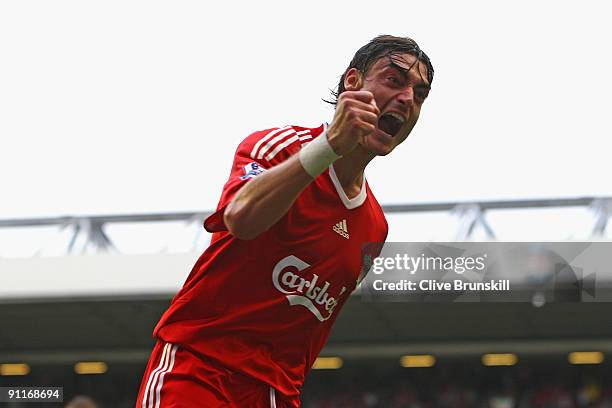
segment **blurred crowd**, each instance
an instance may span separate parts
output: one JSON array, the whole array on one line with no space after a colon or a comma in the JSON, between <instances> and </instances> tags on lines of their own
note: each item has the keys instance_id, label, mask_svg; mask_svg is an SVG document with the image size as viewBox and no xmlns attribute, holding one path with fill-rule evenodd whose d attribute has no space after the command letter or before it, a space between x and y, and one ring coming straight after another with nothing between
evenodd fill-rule
<instances>
[{"instance_id":1,"label":"blurred crowd","mask_svg":"<svg viewBox=\"0 0 612 408\"><path fill-rule=\"evenodd\" d=\"M487 367L463 364L451 365L440 365L430 368L407 369L379 363L363 363L357 366L346 365L340 370L314 370L306 381L302 396L303 408L530 408L612 408L612 369L609 365L585 366L520 364L514 367ZM133 408L144 367L131 366L117 371L109 370L106 374L93 376L59 375L49 376L49 372L45 373L46 380L29 376L23 377L24 385L48 383L64 387L64 408ZM0 377L0 386L5 386L7 377ZM16 408L22 405L8 405Z\"/></svg>"},{"instance_id":2,"label":"blurred crowd","mask_svg":"<svg viewBox=\"0 0 612 408\"><path fill-rule=\"evenodd\" d=\"M460 366L430 369L406 369L380 373L364 372L349 379L325 379L325 374L308 382L304 393L303 408L491 408L612 408L612 376L608 367L564 367L558 366L522 367L470 367Z\"/></svg>"}]
</instances>

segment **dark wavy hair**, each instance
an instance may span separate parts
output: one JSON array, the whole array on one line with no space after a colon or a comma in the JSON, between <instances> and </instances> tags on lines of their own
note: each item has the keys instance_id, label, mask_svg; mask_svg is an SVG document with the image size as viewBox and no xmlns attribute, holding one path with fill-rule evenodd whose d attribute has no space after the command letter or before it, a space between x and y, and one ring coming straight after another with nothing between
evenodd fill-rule
<instances>
[{"instance_id":1,"label":"dark wavy hair","mask_svg":"<svg viewBox=\"0 0 612 408\"><path fill-rule=\"evenodd\" d=\"M382 35L376 37L357 51L349 65L340 78L339 83L335 91L331 91L332 97L332 101L324 100L324 101L333 105L337 104L338 98L345 90L344 85L344 81L346 74L351 68L356 68L365 75L373 64L381 58L401 54L409 54L414 56L426 66L427 72L427 77L430 84L432 83L434 74L434 69L428 56L424 53L413 39L406 37L399 37L388 35Z\"/></svg>"}]
</instances>

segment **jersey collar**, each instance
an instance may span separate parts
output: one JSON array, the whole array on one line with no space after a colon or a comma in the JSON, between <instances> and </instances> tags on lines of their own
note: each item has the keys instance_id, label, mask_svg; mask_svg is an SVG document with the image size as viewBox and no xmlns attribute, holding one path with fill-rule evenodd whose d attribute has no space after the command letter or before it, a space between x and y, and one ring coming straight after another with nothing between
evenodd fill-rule
<instances>
[{"instance_id":1,"label":"jersey collar","mask_svg":"<svg viewBox=\"0 0 612 408\"><path fill-rule=\"evenodd\" d=\"M367 193L365 183L365 173L363 178L361 187L358 195L351 199L348 198L337 176L332 163L329 167L329 175L339 197L343 203L346 208L350 210L358 207L362 205L365 201L367 197Z\"/></svg>"}]
</instances>

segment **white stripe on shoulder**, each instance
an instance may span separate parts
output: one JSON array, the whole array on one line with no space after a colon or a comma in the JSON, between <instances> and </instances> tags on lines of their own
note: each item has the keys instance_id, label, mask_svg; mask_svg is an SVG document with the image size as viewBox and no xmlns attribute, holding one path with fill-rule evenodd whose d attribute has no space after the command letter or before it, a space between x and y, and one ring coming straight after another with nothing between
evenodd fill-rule
<instances>
[{"instance_id":1,"label":"white stripe on shoulder","mask_svg":"<svg viewBox=\"0 0 612 408\"><path fill-rule=\"evenodd\" d=\"M299 140L299 136L295 135L284 142L278 145L277 146L266 158L266 160L270 161L277 153L289 145L298 140Z\"/></svg>"},{"instance_id":2,"label":"white stripe on shoulder","mask_svg":"<svg viewBox=\"0 0 612 408\"><path fill-rule=\"evenodd\" d=\"M306 135L300 136L299 139L300 141L304 141L307 140L312 139L312 135L308 134Z\"/></svg>"},{"instance_id":3,"label":"white stripe on shoulder","mask_svg":"<svg viewBox=\"0 0 612 408\"><path fill-rule=\"evenodd\" d=\"M284 127L275 129L271 131L259 140L257 142L254 146L250 155L250 156L254 160L256 155L257 151L261 145L269 139L273 137L277 134L287 129L291 128L291 126L286 126Z\"/></svg>"},{"instance_id":4,"label":"white stripe on shoulder","mask_svg":"<svg viewBox=\"0 0 612 408\"><path fill-rule=\"evenodd\" d=\"M279 142L286 137L290 135L295 134L295 130L293 129L288 129L272 139L264 146L260 149L258 154L257 157L258 159L262 159L268 150L272 148L275 144Z\"/></svg>"}]
</instances>

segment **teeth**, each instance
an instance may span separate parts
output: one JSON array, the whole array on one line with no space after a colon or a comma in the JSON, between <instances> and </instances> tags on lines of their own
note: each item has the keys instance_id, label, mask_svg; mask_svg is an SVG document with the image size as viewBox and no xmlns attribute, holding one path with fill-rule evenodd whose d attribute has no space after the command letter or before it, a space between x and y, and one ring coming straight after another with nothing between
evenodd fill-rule
<instances>
[{"instance_id":1,"label":"teeth","mask_svg":"<svg viewBox=\"0 0 612 408\"><path fill-rule=\"evenodd\" d=\"M402 116L396 113L392 112L388 112L387 114L395 118L401 122L403 124L405 120L406 119Z\"/></svg>"}]
</instances>

